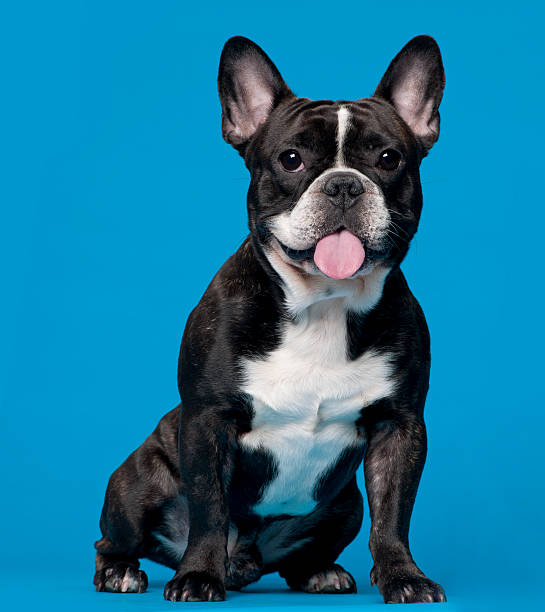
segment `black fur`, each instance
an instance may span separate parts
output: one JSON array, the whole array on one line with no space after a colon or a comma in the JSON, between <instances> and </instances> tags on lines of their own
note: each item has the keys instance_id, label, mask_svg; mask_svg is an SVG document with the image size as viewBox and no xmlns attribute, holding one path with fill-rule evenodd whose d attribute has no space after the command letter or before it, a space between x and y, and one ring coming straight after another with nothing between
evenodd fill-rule
<instances>
[{"instance_id":1,"label":"black fur","mask_svg":"<svg viewBox=\"0 0 545 612\"><path fill-rule=\"evenodd\" d=\"M438 135L438 108L445 80L438 48L430 37L414 38L393 61L373 97L349 103L353 118L346 136L346 165L362 172L382 189L393 221L392 238L369 255L391 269L378 304L367 314L347 311L347 357L354 361L369 349L392 354L397 386L391 396L363 409L355 426L361 443L332 459L331 467L314 486L315 510L307 515L280 514L263 518L252 512L267 485L275 479L278 469L273 455L264 449L251 451L240 444L240 437L252 429L253 403L241 389L240 358L264 358L280 344L283 325L294 317L285 306L282 281L264 253L274 239L268 223L273 216L292 208L311 183L335 162L338 103L297 98L284 83L277 69L259 47L239 36L226 42L218 75L225 138L242 154L252 177L247 198L250 234L237 252L222 266L189 318L183 336L179 364L180 406L165 415L149 438L114 472L109 483L100 523L102 537L97 543L96 590L146 590L147 578L138 568L138 558L147 557L177 569L165 590L165 598L175 601L222 600L226 589L239 589L268 572L278 571L292 588L312 592L355 592L355 581L335 560L358 533L362 518L362 500L354 475L363 458L372 523L370 545L375 564L371 575L387 602L445 601L441 587L425 577L412 560L408 543L409 521L426 453L426 434L423 415L430 365L429 338L424 317L399 268L418 225L422 204L418 165ZM432 130L417 135L396 110L395 88L416 65L423 73L422 105L431 96L431 115L418 125ZM286 173L278 163L279 152L292 148L300 151L305 161L305 173ZM258 112L254 111L241 67L254 73L268 104ZM395 173L376 167L378 153L392 147L402 154L402 163ZM352 211L333 206L325 230L336 231L342 213L342 224L350 227ZM185 550L176 551L166 541L187 539ZM236 541L230 534L236 526Z\"/></svg>"}]
</instances>

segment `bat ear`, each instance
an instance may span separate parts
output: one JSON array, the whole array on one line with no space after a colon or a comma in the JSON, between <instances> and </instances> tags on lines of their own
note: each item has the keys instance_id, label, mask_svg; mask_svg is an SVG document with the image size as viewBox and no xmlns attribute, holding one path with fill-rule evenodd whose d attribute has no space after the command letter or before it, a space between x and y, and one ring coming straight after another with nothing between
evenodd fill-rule
<instances>
[{"instance_id":1,"label":"bat ear","mask_svg":"<svg viewBox=\"0 0 545 612\"><path fill-rule=\"evenodd\" d=\"M427 152L436 141L439 135L440 119L438 108L442 98L445 84L445 76L440 51L436 41L430 36L421 35L411 39L392 61L377 88L374 95L390 102L400 116L407 124Z\"/></svg>"},{"instance_id":2,"label":"bat ear","mask_svg":"<svg viewBox=\"0 0 545 612\"><path fill-rule=\"evenodd\" d=\"M218 78L218 88L222 109L222 131L224 140L240 150L255 133L260 125L265 122L271 112L282 99L293 95L281 76L277 68L261 48L247 38L236 36L226 42L221 55Z\"/></svg>"}]
</instances>

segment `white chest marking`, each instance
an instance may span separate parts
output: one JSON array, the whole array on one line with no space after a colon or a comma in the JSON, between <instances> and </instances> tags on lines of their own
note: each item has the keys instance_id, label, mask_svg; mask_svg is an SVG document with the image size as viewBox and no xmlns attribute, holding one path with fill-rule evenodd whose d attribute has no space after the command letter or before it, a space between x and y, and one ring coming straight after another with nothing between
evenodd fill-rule
<instances>
[{"instance_id":1,"label":"white chest marking","mask_svg":"<svg viewBox=\"0 0 545 612\"><path fill-rule=\"evenodd\" d=\"M392 393L394 386L391 376L391 356L370 350L354 361L348 360L345 302L342 297L315 303L302 313L298 322L286 322L281 345L264 359L244 359L242 363L245 380L242 390L252 398L254 411L251 431L242 436L241 443L248 448L269 450L277 462L278 474L265 490L259 503L253 510L263 516L277 514L305 514L313 510L316 504L313 494L317 481L335 462L345 448L362 443L354 424L362 408Z\"/></svg>"}]
</instances>

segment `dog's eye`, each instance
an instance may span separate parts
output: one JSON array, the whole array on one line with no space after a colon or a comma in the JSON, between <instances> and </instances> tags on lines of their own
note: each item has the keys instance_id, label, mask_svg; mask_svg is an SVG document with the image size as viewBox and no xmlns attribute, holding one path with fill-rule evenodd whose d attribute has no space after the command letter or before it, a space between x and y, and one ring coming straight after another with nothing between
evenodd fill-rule
<instances>
[{"instance_id":1,"label":"dog's eye","mask_svg":"<svg viewBox=\"0 0 545 612\"><path fill-rule=\"evenodd\" d=\"M305 167L300 155L296 150L290 149L280 154L279 159L284 169L289 172L296 172L300 171Z\"/></svg>"},{"instance_id":2,"label":"dog's eye","mask_svg":"<svg viewBox=\"0 0 545 612\"><path fill-rule=\"evenodd\" d=\"M380 154L379 159L376 165L383 170L392 171L397 169L400 163L401 159L401 154L397 151L393 149L387 149Z\"/></svg>"}]
</instances>

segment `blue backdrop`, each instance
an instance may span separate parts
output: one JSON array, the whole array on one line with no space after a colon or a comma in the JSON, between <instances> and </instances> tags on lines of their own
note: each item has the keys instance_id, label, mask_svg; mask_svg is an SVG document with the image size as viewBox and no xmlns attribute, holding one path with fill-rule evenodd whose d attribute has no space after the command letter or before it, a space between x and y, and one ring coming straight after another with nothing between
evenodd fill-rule
<instances>
[{"instance_id":1,"label":"blue backdrop","mask_svg":"<svg viewBox=\"0 0 545 612\"><path fill-rule=\"evenodd\" d=\"M411 288L422 304L431 328L433 364L427 411L429 454L412 521L412 550L421 568L446 588L449 610L528 608L543 588L544 511L543 461L545 414L542 395L543 298L541 256L543 222L543 10L538 3L405 3L107 2L19 2L2 10L0 43L2 62L1 337L0 399L2 412L1 597L13 597L22 606L107 610L166 608L161 589L172 572L147 562L152 587L147 595L94 594L92 542L99 536L98 519L108 475L150 433L158 419L177 403L176 370L178 348L186 317L223 261L238 247L246 233L245 194L249 178L241 160L221 139L216 73L223 42L235 33L251 37L269 53L295 92L312 98L352 99L371 94L390 60L413 35L431 33L441 45L447 78L440 140L421 167L425 204L420 230L404 266ZM224 606L379 606L380 594L369 586L368 515L360 536L342 556L347 567L359 580L359 595L337 598L288 594L280 580L265 579L249 594L232 595Z\"/></svg>"}]
</instances>

